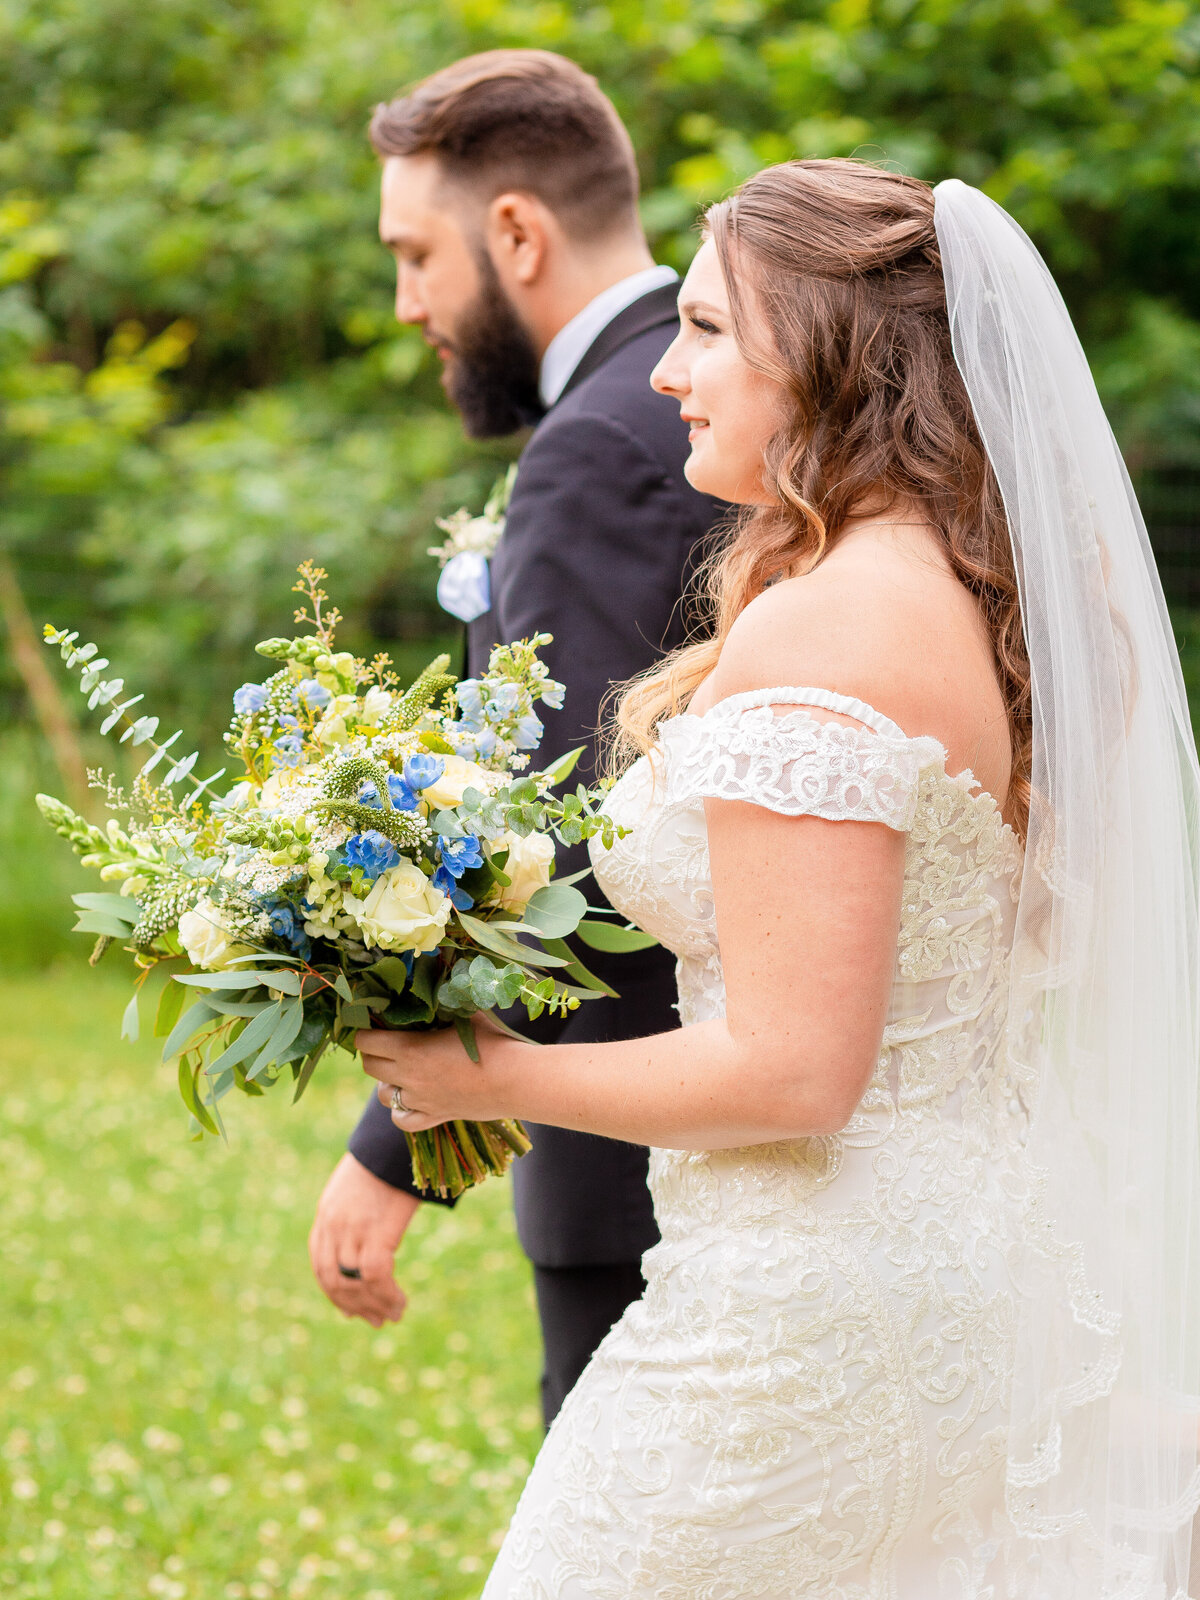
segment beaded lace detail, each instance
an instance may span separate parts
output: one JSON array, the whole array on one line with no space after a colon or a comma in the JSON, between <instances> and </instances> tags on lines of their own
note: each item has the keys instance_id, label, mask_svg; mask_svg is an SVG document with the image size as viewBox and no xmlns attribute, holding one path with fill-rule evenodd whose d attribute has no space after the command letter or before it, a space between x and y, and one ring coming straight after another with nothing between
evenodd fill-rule
<instances>
[{"instance_id":1,"label":"beaded lace detail","mask_svg":"<svg viewBox=\"0 0 1200 1600\"><path fill-rule=\"evenodd\" d=\"M775 688L665 723L653 760L638 761L612 792L610 810L634 830L593 864L612 903L677 953L681 1017L685 1025L723 1014L724 996L703 806L706 797L749 801L789 815L884 823L907 834L902 913L891 1005L876 1071L852 1119L839 1135L712 1152L652 1151L650 1179L663 1240L644 1257L647 1291L609 1334L550 1431L486 1590L489 1600L1028 1600L1002 1506L1013 1305L1010 1260L1028 1190L1020 1153L1027 1123L1024 1088L1008 1069L1002 1040L1022 849L989 795L975 793L972 775L946 776L944 749L933 739L910 739L866 705L824 690ZM854 717L859 727L817 719L812 706Z\"/></svg>"}]
</instances>

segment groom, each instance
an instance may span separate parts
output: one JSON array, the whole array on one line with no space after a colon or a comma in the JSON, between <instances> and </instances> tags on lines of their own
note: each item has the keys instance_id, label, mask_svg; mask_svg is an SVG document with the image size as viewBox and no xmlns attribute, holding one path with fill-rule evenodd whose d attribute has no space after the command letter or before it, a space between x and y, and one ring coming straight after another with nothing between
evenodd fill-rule
<instances>
[{"instance_id":1,"label":"groom","mask_svg":"<svg viewBox=\"0 0 1200 1600\"><path fill-rule=\"evenodd\" d=\"M687 434L674 403L650 391L649 375L677 331L676 274L653 263L637 214L637 169L628 133L593 79L565 59L539 50L501 50L458 61L375 113L370 137L383 162L380 235L397 260L396 318L418 326L443 360L443 384L472 438L493 437L531 426L486 592L467 598L469 675L483 672L492 644L548 631L555 640L543 653L551 675L567 685L564 710L547 712L539 765L583 744L580 778L595 777L601 702L611 685L644 669L686 636L683 593L700 544L720 508L686 484ZM533 1265L545 1347L543 1406L549 1423L603 1335L642 1290L639 1257L657 1238L646 1180L647 1150L587 1134L532 1127L533 1150L513 1168L519 1238ZM309 1245L316 1276L335 1305L376 1325L400 1317L405 1301L393 1278L394 1255L418 1205L404 1139L374 1095L321 1197ZM589 963L621 996L592 1001L539 1037L581 1042L642 1036L677 1026L672 957L658 948L618 958L585 951ZM587 866L586 852L569 852L559 871Z\"/></svg>"}]
</instances>

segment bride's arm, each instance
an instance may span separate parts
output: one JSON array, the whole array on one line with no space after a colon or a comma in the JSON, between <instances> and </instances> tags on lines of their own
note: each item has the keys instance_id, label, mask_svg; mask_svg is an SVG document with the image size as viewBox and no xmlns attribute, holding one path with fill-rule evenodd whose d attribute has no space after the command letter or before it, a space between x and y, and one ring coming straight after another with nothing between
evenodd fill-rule
<instances>
[{"instance_id":1,"label":"bride's arm","mask_svg":"<svg viewBox=\"0 0 1200 1600\"><path fill-rule=\"evenodd\" d=\"M481 1064L470 1063L454 1032L425 1035L365 1032L357 1037L367 1071L385 1085L402 1087L405 1103L423 1113L399 1124L411 1132L453 1117L484 1119L511 1116L663 1147L716 1149L834 1131L843 1126L861 1097L877 1057L893 977L903 874L904 836L880 824L787 817L743 802L706 801L713 887L727 998L726 1017L636 1041L539 1047L480 1030Z\"/></svg>"}]
</instances>

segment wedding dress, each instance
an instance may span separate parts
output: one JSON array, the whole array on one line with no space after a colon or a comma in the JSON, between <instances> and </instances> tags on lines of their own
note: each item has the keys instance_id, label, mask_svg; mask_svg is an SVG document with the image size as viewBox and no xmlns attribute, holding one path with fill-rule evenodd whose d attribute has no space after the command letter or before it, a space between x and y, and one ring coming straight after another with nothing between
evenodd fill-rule
<instances>
[{"instance_id":1,"label":"wedding dress","mask_svg":"<svg viewBox=\"0 0 1200 1600\"><path fill-rule=\"evenodd\" d=\"M737 1149L651 1152L650 1179L662 1241L643 1258L648 1288L605 1339L549 1432L485 1592L485 1600L922 1600L1025 1595L1003 1512L1007 1406L1015 1309L1010 1263L1028 1185L1023 1159L1028 1091L1003 1049L1010 963L1023 849L970 772L949 776L937 741L910 737L863 703L820 689L780 688L735 697L663 724L654 758L637 761L612 792L607 810L632 831L609 852L593 849L594 872L614 905L678 954L679 1010L684 1025L723 1015L724 993L705 830L704 799L745 800L789 816L880 823L907 834L902 913L891 1002L877 1067L857 1110L842 1133ZM854 718L853 725L814 716L813 708Z\"/></svg>"}]
</instances>

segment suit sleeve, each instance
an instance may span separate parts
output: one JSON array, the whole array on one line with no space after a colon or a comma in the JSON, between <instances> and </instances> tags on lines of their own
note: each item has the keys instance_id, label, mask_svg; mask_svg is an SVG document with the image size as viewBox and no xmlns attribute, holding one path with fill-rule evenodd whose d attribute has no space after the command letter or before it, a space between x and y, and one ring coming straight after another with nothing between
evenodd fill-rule
<instances>
[{"instance_id":1,"label":"suit sleeve","mask_svg":"<svg viewBox=\"0 0 1200 1600\"><path fill-rule=\"evenodd\" d=\"M595 779L597 734L602 703L611 686L647 668L658 658L683 588L689 524L679 490L660 461L636 437L610 418L583 414L545 422L522 457L493 574L493 611L506 641L546 631L554 638L542 655L552 675L567 685L564 707L559 712L539 707L547 731L534 760L545 766L580 743L588 748L578 770L584 782Z\"/></svg>"}]
</instances>

